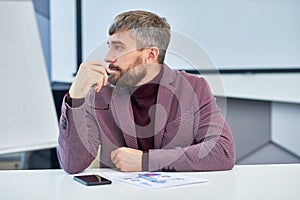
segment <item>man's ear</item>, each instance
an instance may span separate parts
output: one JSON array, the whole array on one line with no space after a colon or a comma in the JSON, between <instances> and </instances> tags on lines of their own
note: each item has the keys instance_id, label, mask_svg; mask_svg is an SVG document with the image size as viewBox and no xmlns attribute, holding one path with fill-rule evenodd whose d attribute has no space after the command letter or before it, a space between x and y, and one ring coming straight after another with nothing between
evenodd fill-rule
<instances>
[{"instance_id":1,"label":"man's ear","mask_svg":"<svg viewBox=\"0 0 300 200\"><path fill-rule=\"evenodd\" d=\"M150 47L147 52L147 62L150 63L157 63L158 61L159 49L156 47Z\"/></svg>"}]
</instances>

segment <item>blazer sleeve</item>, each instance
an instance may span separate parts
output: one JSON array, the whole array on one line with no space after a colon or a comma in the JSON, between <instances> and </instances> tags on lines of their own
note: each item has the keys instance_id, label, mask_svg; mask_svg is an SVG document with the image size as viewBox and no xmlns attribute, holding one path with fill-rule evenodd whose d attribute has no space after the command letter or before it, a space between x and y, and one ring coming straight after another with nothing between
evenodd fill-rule
<instances>
[{"instance_id":1,"label":"blazer sleeve","mask_svg":"<svg viewBox=\"0 0 300 200\"><path fill-rule=\"evenodd\" d=\"M195 93L198 99L199 105L193 112L193 133L186 133L180 135L188 137L193 134L193 142L187 146L178 146L173 148L161 149L154 149L149 151L149 158L148 169L151 171L207 171L218 170L228 170L233 168L235 161L235 147L231 131L227 123L223 117L212 93L206 81L202 78L197 77L196 81L193 82Z\"/></svg>"},{"instance_id":2,"label":"blazer sleeve","mask_svg":"<svg viewBox=\"0 0 300 200\"><path fill-rule=\"evenodd\" d=\"M87 168L96 157L100 142L99 129L98 125L94 117L89 110L89 106L84 102L81 106L74 108L70 107L66 102L66 95L63 100L60 119L59 122L58 154L58 158L63 169L67 172L72 174L80 172Z\"/></svg>"}]
</instances>

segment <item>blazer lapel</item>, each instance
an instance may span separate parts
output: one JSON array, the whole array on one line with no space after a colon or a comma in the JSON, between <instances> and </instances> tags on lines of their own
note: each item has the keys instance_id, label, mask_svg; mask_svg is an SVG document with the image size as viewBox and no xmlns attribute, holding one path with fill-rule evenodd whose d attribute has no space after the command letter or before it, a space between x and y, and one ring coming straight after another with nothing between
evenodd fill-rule
<instances>
[{"instance_id":1,"label":"blazer lapel","mask_svg":"<svg viewBox=\"0 0 300 200\"><path fill-rule=\"evenodd\" d=\"M117 89L116 87L112 95L112 112L115 119L120 129L122 130L125 141L128 147L133 148L138 148L136 132L132 107L130 99L130 95L127 89Z\"/></svg>"},{"instance_id":2,"label":"blazer lapel","mask_svg":"<svg viewBox=\"0 0 300 200\"><path fill-rule=\"evenodd\" d=\"M171 70L170 68L165 65L164 65L162 69L163 71L162 77L160 81L160 84L158 92L156 107L155 119L154 138L154 147L157 148L161 148L161 146L163 141L163 137L165 130L164 130L168 119L172 103L174 96L175 89L172 84L176 76L176 72Z\"/></svg>"}]
</instances>

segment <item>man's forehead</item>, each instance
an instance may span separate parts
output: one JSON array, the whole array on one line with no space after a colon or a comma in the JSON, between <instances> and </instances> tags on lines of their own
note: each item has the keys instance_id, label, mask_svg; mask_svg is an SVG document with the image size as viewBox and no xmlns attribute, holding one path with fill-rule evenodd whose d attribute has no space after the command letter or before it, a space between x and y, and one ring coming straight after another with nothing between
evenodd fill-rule
<instances>
[{"instance_id":1,"label":"man's forehead","mask_svg":"<svg viewBox=\"0 0 300 200\"><path fill-rule=\"evenodd\" d=\"M133 41L133 43L137 42L131 37L131 35L130 31L124 31L120 32L117 32L109 36L107 42L108 44L121 43L125 44L132 43Z\"/></svg>"}]
</instances>

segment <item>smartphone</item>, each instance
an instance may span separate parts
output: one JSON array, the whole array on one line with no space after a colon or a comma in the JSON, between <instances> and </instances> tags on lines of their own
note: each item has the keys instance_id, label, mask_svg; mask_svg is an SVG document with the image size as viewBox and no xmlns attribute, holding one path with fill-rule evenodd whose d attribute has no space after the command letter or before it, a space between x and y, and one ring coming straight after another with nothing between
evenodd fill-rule
<instances>
[{"instance_id":1,"label":"smartphone","mask_svg":"<svg viewBox=\"0 0 300 200\"><path fill-rule=\"evenodd\" d=\"M98 175L94 174L90 175L84 175L74 176L73 179L85 185L89 186L100 185L111 184L112 182L112 181Z\"/></svg>"}]
</instances>

